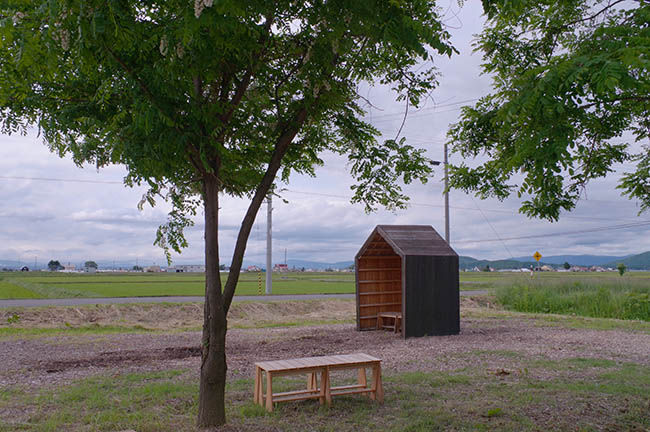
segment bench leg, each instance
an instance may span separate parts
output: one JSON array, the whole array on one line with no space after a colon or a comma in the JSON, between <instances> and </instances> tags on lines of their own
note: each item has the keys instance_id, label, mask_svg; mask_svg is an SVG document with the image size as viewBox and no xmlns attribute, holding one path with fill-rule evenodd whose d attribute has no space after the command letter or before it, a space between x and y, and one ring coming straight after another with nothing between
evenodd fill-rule
<instances>
[{"instance_id":1,"label":"bench leg","mask_svg":"<svg viewBox=\"0 0 650 432\"><path fill-rule=\"evenodd\" d=\"M359 368L358 371L358 383L359 385L364 387L365 389L367 386L367 381L365 368ZM368 393L364 393L364 395L368 395Z\"/></svg>"},{"instance_id":2,"label":"bench leg","mask_svg":"<svg viewBox=\"0 0 650 432\"><path fill-rule=\"evenodd\" d=\"M255 378L254 399L254 403L262 405L261 399L262 393L261 384L261 374L262 376L261 368L257 367L256 366Z\"/></svg>"},{"instance_id":3,"label":"bench leg","mask_svg":"<svg viewBox=\"0 0 650 432\"><path fill-rule=\"evenodd\" d=\"M373 368L373 375L372 388L373 392L371 392L371 398L376 400L381 403L383 403L384 398L383 394L383 390L381 374L381 366L378 362Z\"/></svg>"},{"instance_id":4,"label":"bench leg","mask_svg":"<svg viewBox=\"0 0 650 432\"><path fill-rule=\"evenodd\" d=\"M267 386L266 391L266 409L269 413L273 411L273 403L272 382L272 374L269 370L266 373Z\"/></svg>"},{"instance_id":5,"label":"bench leg","mask_svg":"<svg viewBox=\"0 0 650 432\"><path fill-rule=\"evenodd\" d=\"M326 367L322 372L321 385L321 395L325 394L324 395L324 399L327 404L331 405L332 401L331 390L331 385L329 372L329 368Z\"/></svg>"},{"instance_id":6,"label":"bench leg","mask_svg":"<svg viewBox=\"0 0 650 432\"><path fill-rule=\"evenodd\" d=\"M321 385L319 395L319 403L320 405L324 405L326 401L326 394L327 378L325 375L325 371L321 371Z\"/></svg>"},{"instance_id":7,"label":"bench leg","mask_svg":"<svg viewBox=\"0 0 650 432\"><path fill-rule=\"evenodd\" d=\"M307 389L310 390L317 390L318 388L318 384L317 375L315 372L311 372L313 373L308 374L307 381Z\"/></svg>"}]
</instances>

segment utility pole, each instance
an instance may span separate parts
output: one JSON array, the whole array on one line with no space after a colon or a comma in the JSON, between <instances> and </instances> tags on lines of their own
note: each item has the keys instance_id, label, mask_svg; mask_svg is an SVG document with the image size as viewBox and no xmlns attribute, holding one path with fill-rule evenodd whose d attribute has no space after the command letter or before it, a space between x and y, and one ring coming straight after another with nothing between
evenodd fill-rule
<instances>
[{"instance_id":1,"label":"utility pole","mask_svg":"<svg viewBox=\"0 0 650 432\"><path fill-rule=\"evenodd\" d=\"M265 291L267 295L272 294L272 196L270 193L267 197L267 237L266 260L266 286Z\"/></svg>"},{"instance_id":2,"label":"utility pole","mask_svg":"<svg viewBox=\"0 0 650 432\"><path fill-rule=\"evenodd\" d=\"M445 210L445 240L449 245L450 241L449 211L449 196L448 185L449 187L448 178L448 145L446 142L444 145L444 157L443 161L444 167L444 188ZM434 166L439 166L442 162L434 160L430 162Z\"/></svg>"},{"instance_id":3,"label":"utility pole","mask_svg":"<svg viewBox=\"0 0 650 432\"><path fill-rule=\"evenodd\" d=\"M448 179L448 145L445 141L444 148L444 181L445 193L444 191L445 199L445 239L448 244L450 244L450 237L449 214L449 202Z\"/></svg>"}]
</instances>

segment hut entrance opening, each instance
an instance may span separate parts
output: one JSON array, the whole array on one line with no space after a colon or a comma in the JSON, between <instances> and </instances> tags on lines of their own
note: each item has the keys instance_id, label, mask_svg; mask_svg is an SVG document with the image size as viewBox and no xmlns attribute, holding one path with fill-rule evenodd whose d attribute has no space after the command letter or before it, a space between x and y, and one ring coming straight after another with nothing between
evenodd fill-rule
<instances>
[{"instance_id":1,"label":"hut entrance opening","mask_svg":"<svg viewBox=\"0 0 650 432\"><path fill-rule=\"evenodd\" d=\"M358 282L358 302L359 330L373 330L377 328L378 314L382 312L402 312L402 259L384 239L376 232L362 256L358 257L356 263Z\"/></svg>"}]
</instances>

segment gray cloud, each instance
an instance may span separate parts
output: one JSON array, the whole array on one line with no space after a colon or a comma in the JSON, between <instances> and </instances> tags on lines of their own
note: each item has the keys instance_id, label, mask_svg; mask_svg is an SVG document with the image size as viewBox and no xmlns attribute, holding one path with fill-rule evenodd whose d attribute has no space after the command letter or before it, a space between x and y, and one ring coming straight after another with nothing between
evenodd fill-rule
<instances>
[{"instance_id":1,"label":"gray cloud","mask_svg":"<svg viewBox=\"0 0 650 432\"><path fill-rule=\"evenodd\" d=\"M153 245L156 227L165 220L169 205L160 201L155 208L135 209L145 188L130 188L106 182L121 182L126 172L123 167L109 167L98 172L92 167L77 168L69 158L60 159L48 151L36 134L26 136L0 136L0 259L40 260L58 259L63 262L81 262L86 259L105 260L137 260L141 263L164 262L162 251ZM527 256L539 249L543 255L566 254L605 254L622 255L650 250L649 226L580 234L561 234L650 219L650 215L637 216L638 205L621 197L615 188L619 173L590 184L576 210L555 223L529 219L517 212L522 200L478 200L455 190L450 193L452 246L461 254L484 258L503 258L511 256ZM384 210L366 215L362 206L349 204L351 180L345 158L324 153L325 166L317 169L317 178L294 177L281 194L289 203L274 199L274 263L283 260L285 248L289 258L327 262L351 260L376 224L432 224L440 233L444 233L442 169L438 169L428 185L407 185L404 189L413 204L407 209L392 213ZM490 78L479 73L480 55L471 53L472 34L479 31L482 20L480 8L467 5L459 14L461 29L449 28L460 53L451 59L437 58L433 61L443 75L438 87L418 110L411 107L402 133L409 143L425 149L429 157L442 161L447 125L456 121L463 101L475 99L490 92ZM387 138L393 138L401 124L405 105L395 103L390 90L383 86L360 85L360 92L382 110L368 108L368 118ZM220 255L225 262L230 259L241 220L248 205L247 201L224 197L221 202ZM248 261L264 262L266 233L266 208L263 204L251 234L246 255ZM175 262L203 262L203 223L200 211L195 226L185 231L190 246L181 255L173 254ZM54 178L104 182L89 183L7 179L6 177ZM535 239L497 240L531 235L544 235ZM448 25L458 27L459 23L450 12ZM458 162L457 155L451 155L452 162Z\"/></svg>"}]
</instances>

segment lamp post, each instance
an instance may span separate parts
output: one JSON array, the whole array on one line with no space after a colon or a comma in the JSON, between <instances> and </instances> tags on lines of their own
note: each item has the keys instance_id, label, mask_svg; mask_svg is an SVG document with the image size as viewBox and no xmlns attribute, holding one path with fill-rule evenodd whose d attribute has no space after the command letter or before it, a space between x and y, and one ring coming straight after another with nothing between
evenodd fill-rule
<instances>
[{"instance_id":1,"label":"lamp post","mask_svg":"<svg viewBox=\"0 0 650 432\"><path fill-rule=\"evenodd\" d=\"M445 190L444 194L445 200L445 239L448 244L450 243L450 238L449 215L449 202L448 179L448 145L446 142L444 145L444 157L443 161L444 169L444 184ZM442 163L439 161L431 161L432 165L437 166Z\"/></svg>"}]
</instances>

